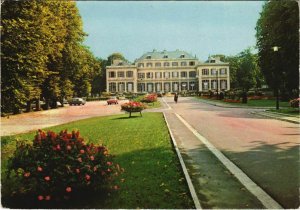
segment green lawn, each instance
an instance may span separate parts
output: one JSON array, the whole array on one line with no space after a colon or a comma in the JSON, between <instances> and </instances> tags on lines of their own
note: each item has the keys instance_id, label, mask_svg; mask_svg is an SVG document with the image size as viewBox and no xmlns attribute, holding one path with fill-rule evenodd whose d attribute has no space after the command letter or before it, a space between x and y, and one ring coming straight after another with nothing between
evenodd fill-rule
<instances>
[{"instance_id":1,"label":"green lawn","mask_svg":"<svg viewBox=\"0 0 300 210\"><path fill-rule=\"evenodd\" d=\"M248 104L236 103L225 102L221 100L201 98L202 97L195 97L202 100L206 100L212 102L220 103L229 105L240 106L258 107L276 107L276 100L272 99L268 99L254 100L248 100ZM290 106L289 102L281 102L279 103L280 107L290 107Z\"/></svg>"},{"instance_id":2,"label":"green lawn","mask_svg":"<svg viewBox=\"0 0 300 210\"><path fill-rule=\"evenodd\" d=\"M70 130L79 129L86 141L106 145L112 154L116 155L115 162L125 168L125 171L120 178L126 179L124 183L119 183L121 187L120 190L104 196L98 195L86 196L82 194L83 198L67 204L66 208L149 208L153 209L156 208L182 209L195 208L191 198L177 157L173 149L165 122L161 113L144 113L142 117L134 117L129 118L125 115L92 118L78 121L50 128L57 132L64 129ZM2 137L1 141L2 145L2 200L5 196L5 170L7 159L13 152L16 139L33 139L35 132L7 137ZM2 201L2 205L7 208L6 203Z\"/></svg>"}]
</instances>

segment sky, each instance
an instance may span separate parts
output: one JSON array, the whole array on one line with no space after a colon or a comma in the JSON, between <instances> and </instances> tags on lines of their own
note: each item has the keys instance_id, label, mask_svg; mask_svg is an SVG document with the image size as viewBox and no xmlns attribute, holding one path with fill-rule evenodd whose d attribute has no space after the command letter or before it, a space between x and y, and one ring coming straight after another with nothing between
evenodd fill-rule
<instances>
[{"instance_id":1,"label":"sky","mask_svg":"<svg viewBox=\"0 0 300 210\"><path fill-rule=\"evenodd\" d=\"M83 21L83 27L85 32L89 34L84 43L89 47L96 57L105 59L111 54L115 52L119 52L123 54L125 58L132 62L147 52L150 52L154 50L161 51L165 50L172 51L177 49L182 50L197 56L202 61L206 60L209 55L218 54L235 55L247 48L255 46L256 41L255 36L255 27L264 2L260 1L189 1L164 1L113 1L109 2L103 1L78 1L77 6Z\"/></svg>"}]
</instances>

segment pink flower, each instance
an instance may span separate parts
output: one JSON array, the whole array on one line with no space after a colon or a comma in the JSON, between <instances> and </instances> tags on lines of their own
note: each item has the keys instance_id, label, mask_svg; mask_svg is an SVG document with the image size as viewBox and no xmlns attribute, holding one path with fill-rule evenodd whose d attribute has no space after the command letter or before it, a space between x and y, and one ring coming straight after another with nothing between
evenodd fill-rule
<instances>
[{"instance_id":1,"label":"pink flower","mask_svg":"<svg viewBox=\"0 0 300 210\"><path fill-rule=\"evenodd\" d=\"M80 173L80 169L76 169L76 173Z\"/></svg>"},{"instance_id":2,"label":"pink flower","mask_svg":"<svg viewBox=\"0 0 300 210\"><path fill-rule=\"evenodd\" d=\"M88 174L85 176L86 180L90 180L90 176Z\"/></svg>"},{"instance_id":3,"label":"pink flower","mask_svg":"<svg viewBox=\"0 0 300 210\"><path fill-rule=\"evenodd\" d=\"M94 159L94 156L90 156L90 158L93 162Z\"/></svg>"},{"instance_id":4,"label":"pink flower","mask_svg":"<svg viewBox=\"0 0 300 210\"><path fill-rule=\"evenodd\" d=\"M97 167L95 165L93 169L95 173L96 170L97 172Z\"/></svg>"},{"instance_id":5,"label":"pink flower","mask_svg":"<svg viewBox=\"0 0 300 210\"><path fill-rule=\"evenodd\" d=\"M78 159L79 162L82 162L82 158L80 156Z\"/></svg>"},{"instance_id":6,"label":"pink flower","mask_svg":"<svg viewBox=\"0 0 300 210\"><path fill-rule=\"evenodd\" d=\"M42 172L43 171L42 167L38 166L37 169L37 171Z\"/></svg>"},{"instance_id":7,"label":"pink flower","mask_svg":"<svg viewBox=\"0 0 300 210\"><path fill-rule=\"evenodd\" d=\"M111 168L110 170L108 167L107 172L111 172Z\"/></svg>"},{"instance_id":8,"label":"pink flower","mask_svg":"<svg viewBox=\"0 0 300 210\"><path fill-rule=\"evenodd\" d=\"M109 166L112 165L112 162L107 162L108 167Z\"/></svg>"},{"instance_id":9,"label":"pink flower","mask_svg":"<svg viewBox=\"0 0 300 210\"><path fill-rule=\"evenodd\" d=\"M50 181L50 177L48 176L47 176L43 178L47 181Z\"/></svg>"},{"instance_id":10,"label":"pink flower","mask_svg":"<svg viewBox=\"0 0 300 210\"><path fill-rule=\"evenodd\" d=\"M66 148L68 149L66 150L71 150L73 148L69 145L68 144Z\"/></svg>"},{"instance_id":11,"label":"pink flower","mask_svg":"<svg viewBox=\"0 0 300 210\"><path fill-rule=\"evenodd\" d=\"M26 172L25 174L24 172L24 177L29 177L30 176L30 172Z\"/></svg>"},{"instance_id":12,"label":"pink flower","mask_svg":"<svg viewBox=\"0 0 300 210\"><path fill-rule=\"evenodd\" d=\"M51 201L51 197L52 196L49 195L45 196L45 200L49 201L50 199Z\"/></svg>"},{"instance_id":13,"label":"pink flower","mask_svg":"<svg viewBox=\"0 0 300 210\"><path fill-rule=\"evenodd\" d=\"M114 190L118 190L120 187L117 185L116 184L113 188Z\"/></svg>"},{"instance_id":14,"label":"pink flower","mask_svg":"<svg viewBox=\"0 0 300 210\"><path fill-rule=\"evenodd\" d=\"M72 190L72 188L71 187L67 187L66 190L66 192L71 192Z\"/></svg>"},{"instance_id":15,"label":"pink flower","mask_svg":"<svg viewBox=\"0 0 300 210\"><path fill-rule=\"evenodd\" d=\"M86 152L84 150L80 150L80 153L83 154Z\"/></svg>"},{"instance_id":16,"label":"pink flower","mask_svg":"<svg viewBox=\"0 0 300 210\"><path fill-rule=\"evenodd\" d=\"M57 150L61 150L61 149L60 145L57 145L56 148Z\"/></svg>"},{"instance_id":17,"label":"pink flower","mask_svg":"<svg viewBox=\"0 0 300 210\"><path fill-rule=\"evenodd\" d=\"M45 198L41 195L39 195L38 198L39 201L43 200Z\"/></svg>"}]
</instances>

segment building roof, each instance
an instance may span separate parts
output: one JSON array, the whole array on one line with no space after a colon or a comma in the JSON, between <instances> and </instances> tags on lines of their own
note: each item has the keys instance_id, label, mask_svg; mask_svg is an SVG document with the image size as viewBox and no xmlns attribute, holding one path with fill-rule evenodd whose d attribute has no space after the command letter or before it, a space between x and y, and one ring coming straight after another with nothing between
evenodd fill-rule
<instances>
[{"instance_id":1,"label":"building roof","mask_svg":"<svg viewBox=\"0 0 300 210\"><path fill-rule=\"evenodd\" d=\"M165 51L159 51L153 50L152 52L148 52L144 54L139 58L135 61L138 61L146 59L181 59L197 59L196 57L184 51L179 50L173 51L169 51L163 50Z\"/></svg>"},{"instance_id":2,"label":"building roof","mask_svg":"<svg viewBox=\"0 0 300 210\"><path fill-rule=\"evenodd\" d=\"M204 64L227 64L229 63L222 62L220 59L220 57L211 57L211 55L208 59L208 60L205 61Z\"/></svg>"}]
</instances>

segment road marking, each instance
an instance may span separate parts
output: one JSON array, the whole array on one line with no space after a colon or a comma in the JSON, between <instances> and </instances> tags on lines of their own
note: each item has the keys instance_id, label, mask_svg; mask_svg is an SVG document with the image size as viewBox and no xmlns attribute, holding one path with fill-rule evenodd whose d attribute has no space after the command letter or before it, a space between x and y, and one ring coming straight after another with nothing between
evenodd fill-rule
<instances>
[{"instance_id":1,"label":"road marking","mask_svg":"<svg viewBox=\"0 0 300 210\"><path fill-rule=\"evenodd\" d=\"M188 173L187 169L180 152L179 150L173 134L171 130L165 114L166 113L163 113L169 132L170 133L173 144L178 157L186 179L191 195L195 205L196 209L202 209L194 187L192 183L191 179Z\"/></svg>"},{"instance_id":2,"label":"road marking","mask_svg":"<svg viewBox=\"0 0 300 210\"><path fill-rule=\"evenodd\" d=\"M283 207L279 204L269 195L255 183L239 168L232 162L221 152L209 142L206 138L201 135L190 125L179 115L175 113L176 116L200 141L205 144L208 149L214 154L231 173L250 191L253 195L257 197L264 206L268 209L283 209Z\"/></svg>"},{"instance_id":3,"label":"road marking","mask_svg":"<svg viewBox=\"0 0 300 210\"><path fill-rule=\"evenodd\" d=\"M167 105L168 109L166 110L171 110L172 109L169 105L165 100L164 97L162 99L165 104Z\"/></svg>"}]
</instances>

